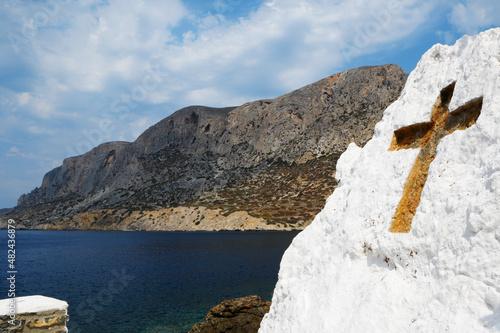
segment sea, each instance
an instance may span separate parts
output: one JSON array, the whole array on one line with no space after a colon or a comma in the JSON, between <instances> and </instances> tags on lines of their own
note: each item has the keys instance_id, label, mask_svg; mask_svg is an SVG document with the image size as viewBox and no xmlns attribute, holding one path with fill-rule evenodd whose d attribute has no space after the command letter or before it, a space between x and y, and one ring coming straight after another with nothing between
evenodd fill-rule
<instances>
[{"instance_id":1,"label":"sea","mask_svg":"<svg viewBox=\"0 0 500 333\"><path fill-rule=\"evenodd\" d=\"M256 294L270 301L277 280L280 262L284 252L298 232L136 232L114 231L58 231L16 230L16 296L42 295L66 301L69 305L68 312L70 317L68 328L70 333L120 332L169 333L187 332L195 323L203 321L210 308L227 299ZM4 253L5 261L0 266L7 277L7 230L0 230L1 244L0 253ZM0 285L4 294L0 299L7 298L8 285L5 277Z\"/></svg>"}]
</instances>

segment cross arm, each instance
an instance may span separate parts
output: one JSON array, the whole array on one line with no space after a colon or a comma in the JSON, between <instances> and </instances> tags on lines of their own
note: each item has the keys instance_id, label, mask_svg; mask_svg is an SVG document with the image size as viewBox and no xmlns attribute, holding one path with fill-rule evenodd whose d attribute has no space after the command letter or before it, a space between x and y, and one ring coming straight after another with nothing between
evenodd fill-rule
<instances>
[{"instance_id":1,"label":"cross arm","mask_svg":"<svg viewBox=\"0 0 500 333\"><path fill-rule=\"evenodd\" d=\"M422 148L429 140L430 135L434 125L434 122L424 122L415 124L405 127L399 129L395 131L393 137L389 151L393 151L402 149L415 148Z\"/></svg>"},{"instance_id":2,"label":"cross arm","mask_svg":"<svg viewBox=\"0 0 500 333\"><path fill-rule=\"evenodd\" d=\"M461 106L449 114L446 120L445 125L445 130L450 133L456 130L462 130L466 129L476 123L481 111L483 102L483 97L479 97L472 100Z\"/></svg>"}]
</instances>

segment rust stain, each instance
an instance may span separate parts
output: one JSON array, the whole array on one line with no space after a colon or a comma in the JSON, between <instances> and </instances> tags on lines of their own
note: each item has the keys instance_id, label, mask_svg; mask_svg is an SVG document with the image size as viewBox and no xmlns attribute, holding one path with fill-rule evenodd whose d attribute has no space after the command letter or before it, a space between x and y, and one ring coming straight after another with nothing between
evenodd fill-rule
<instances>
[{"instance_id":1,"label":"rust stain","mask_svg":"<svg viewBox=\"0 0 500 333\"><path fill-rule=\"evenodd\" d=\"M394 133L389 151L413 148L422 148L411 170L404 187L402 198L397 208L389 231L396 233L408 233L411 228L411 224L413 217L420 202L421 194L427 179L430 165L436 156L437 147L441 139L457 130L464 130L475 124L480 114L482 107L483 97L476 98L468 102L454 111L449 113L449 106L455 87L455 82L442 89L433 108L430 122L414 124L397 130Z\"/></svg>"}]
</instances>

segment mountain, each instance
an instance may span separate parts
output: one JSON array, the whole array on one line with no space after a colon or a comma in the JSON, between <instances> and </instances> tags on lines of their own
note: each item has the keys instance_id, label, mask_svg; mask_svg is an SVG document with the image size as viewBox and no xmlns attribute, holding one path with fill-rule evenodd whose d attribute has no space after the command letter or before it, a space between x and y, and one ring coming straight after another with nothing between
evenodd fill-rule
<instances>
[{"instance_id":1,"label":"mountain","mask_svg":"<svg viewBox=\"0 0 500 333\"><path fill-rule=\"evenodd\" d=\"M396 65L385 66L357 68L334 75L275 99L255 101L238 107L216 108L194 106L183 108L149 128L133 142L111 142L103 144L82 155L65 159L63 165L46 174L40 187L20 197L17 207L9 213L22 226L29 228L106 229L149 230L278 229L300 228L308 224L323 205L325 199L336 185L333 177L336 160L351 141L363 146L372 135L374 125L381 119L382 111L398 97L408 75Z\"/></svg>"},{"instance_id":2,"label":"mountain","mask_svg":"<svg viewBox=\"0 0 500 333\"><path fill-rule=\"evenodd\" d=\"M464 36L452 46L436 45L423 55L415 70L411 73L399 99L386 109L381 120L376 126L373 138L361 149L352 143L338 160L336 177L339 184L313 222L295 238L283 257L270 311L263 321L259 332L496 332L500 329L500 130L500 28L486 31L474 37Z\"/></svg>"}]
</instances>

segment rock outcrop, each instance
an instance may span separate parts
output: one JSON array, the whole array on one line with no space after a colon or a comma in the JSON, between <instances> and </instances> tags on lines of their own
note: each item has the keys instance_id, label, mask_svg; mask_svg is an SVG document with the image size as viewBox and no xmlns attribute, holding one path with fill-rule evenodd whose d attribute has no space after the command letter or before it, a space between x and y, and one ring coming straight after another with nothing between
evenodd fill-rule
<instances>
[{"instance_id":1,"label":"rock outcrop","mask_svg":"<svg viewBox=\"0 0 500 333\"><path fill-rule=\"evenodd\" d=\"M426 52L408 79L400 98L385 110L383 118L376 126L373 138L361 149L352 143L338 161L336 176L340 184L311 224L295 238L283 257L270 311L261 323L260 333L283 332L498 332L500 328L500 130L500 27L472 37L466 35L452 46L436 45Z\"/></svg>"},{"instance_id":2,"label":"rock outcrop","mask_svg":"<svg viewBox=\"0 0 500 333\"><path fill-rule=\"evenodd\" d=\"M134 142L113 142L102 144L83 155L65 159L61 166L46 174L40 187L20 197L18 204L9 214L19 225L28 228L89 228L93 229L128 228L130 221L125 221L129 216L149 215L162 209L180 207L191 212L185 215L193 216L195 211L201 209L220 212L224 217L241 211L266 224L277 224L282 228L300 227L308 224L323 205L326 197L336 186L333 176L337 159L351 141L362 147L372 135L374 126L381 118L382 111L398 97L408 75L395 64L376 67L362 67L337 74L272 100L264 100L248 103L238 107L216 108L193 106L181 109L148 129ZM94 211L104 212L92 223L78 223ZM196 219L188 220L188 224L196 228ZM241 228L241 223L233 228Z\"/></svg>"},{"instance_id":3,"label":"rock outcrop","mask_svg":"<svg viewBox=\"0 0 500 333\"><path fill-rule=\"evenodd\" d=\"M234 299L227 299L218 305L212 308L207 315L204 322L196 324L188 333L256 333L259 329L262 318L269 310L271 302L265 301L260 297L255 295L248 296Z\"/></svg>"}]
</instances>

